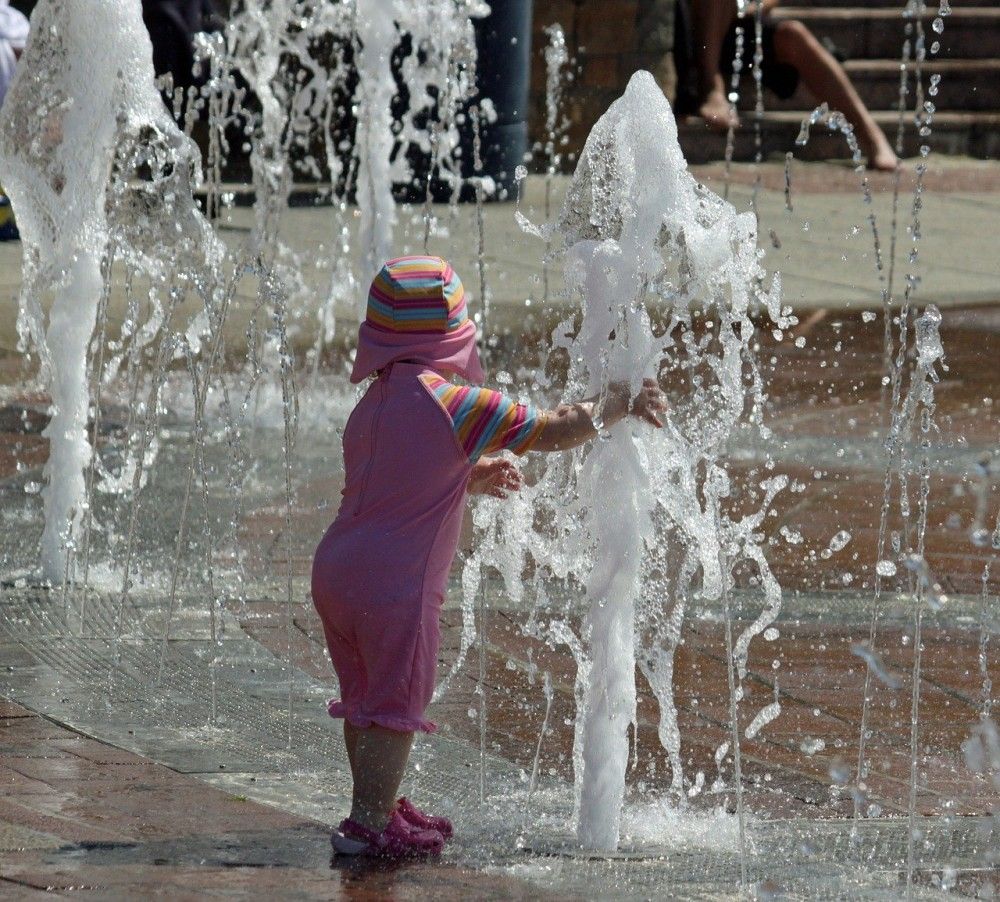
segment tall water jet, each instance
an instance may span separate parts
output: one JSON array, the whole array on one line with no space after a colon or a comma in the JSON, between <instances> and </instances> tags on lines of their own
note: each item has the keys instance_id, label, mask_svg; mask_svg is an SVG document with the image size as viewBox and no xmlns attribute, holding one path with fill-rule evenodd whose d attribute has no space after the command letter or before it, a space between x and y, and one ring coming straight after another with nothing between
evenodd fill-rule
<instances>
[{"instance_id":1,"label":"tall water jet","mask_svg":"<svg viewBox=\"0 0 1000 902\"><path fill-rule=\"evenodd\" d=\"M294 175L301 174L311 181L326 177L333 206L332 239L339 251L331 268L330 291L319 308L322 333L315 355L332 336L335 307L354 297L356 284L366 284L382 261L392 254L397 213L393 190L400 186L415 187L411 161L413 148L431 157L430 169L442 180L460 189L458 110L475 92L476 45L471 22L490 9L479 0L426 0L419 4L389 0L239 0L221 37L200 40L200 56L209 66L211 78L205 89L210 115L213 171L219 173L223 148L228 151L227 128L236 125L248 136L255 197L252 247L268 266L278 266L297 300L307 292L289 249L280 242L280 227ZM357 202L358 236L352 239L345 212L347 202ZM245 103L247 85L255 100ZM349 140L341 130L354 129Z\"/></svg>"},{"instance_id":2,"label":"tall water jet","mask_svg":"<svg viewBox=\"0 0 1000 902\"><path fill-rule=\"evenodd\" d=\"M138 4L111 0L42 0L34 11L29 42L0 117L0 160L5 188L17 210L23 242L23 276L18 327L23 349L32 344L38 351L43 377L51 392L52 418L44 433L50 442L44 493L45 524L41 542L41 573L52 583L67 577L68 549L88 503L84 472L94 452L87 434L89 398L87 356L100 302L110 278L111 245L121 245L125 256L144 261L147 272L164 276L192 228L199 232L200 250L191 259L217 264L221 255L191 202L190 187L197 152L172 121L154 85L151 47ZM168 216L162 215L167 196L175 198ZM99 51L114 46L114 54ZM47 323L44 308L50 302Z\"/></svg>"},{"instance_id":3,"label":"tall water jet","mask_svg":"<svg viewBox=\"0 0 1000 902\"><path fill-rule=\"evenodd\" d=\"M727 601L737 563L749 561L766 605L726 651L732 669L731 740L718 756L720 762L731 748L738 773L739 735L737 715L750 640L778 614L782 595L760 548L759 525L784 481L780 476L760 483L759 510L736 521L727 514L731 485L721 459L733 430L742 423L761 429L762 384L749 346L755 330L749 318L751 301L762 301L779 327L786 322L779 308L779 280L766 297L758 297L764 274L758 263L754 215L741 213L694 181L679 148L674 115L651 75L640 71L590 133L558 222L541 229L524 226L544 238L558 231L562 238L568 292L581 298L582 320L565 322L555 331L556 352L570 356L567 397L596 396L600 436L573 468L551 467L534 493L534 503L547 511L546 545L530 550L542 572L561 577L571 574L586 588L587 612L579 639L567 628L567 612L550 613L550 638L570 646L577 661L578 715L575 748L578 840L587 847L611 851L618 845L629 755L628 726L635 723L635 670L638 663L662 707L660 736L673 768L673 785L679 796L683 781L672 679L673 660L687 603L695 597L707 602ZM625 385L634 397L643 379L671 369L684 375L686 388L674 398L665 429L655 431L630 421L605 434L599 412L613 385ZM645 304L654 299L659 321L655 326Z\"/></svg>"},{"instance_id":4,"label":"tall water jet","mask_svg":"<svg viewBox=\"0 0 1000 902\"><path fill-rule=\"evenodd\" d=\"M399 39L397 20L401 11L397 0L358 0L356 15L356 33L360 45L357 55L359 80L358 129L356 140L359 150L358 191L361 213L360 237L363 272L375 273L382 261L390 257L396 217L392 194L391 157L395 141L391 106L396 90L391 64L392 53Z\"/></svg>"},{"instance_id":5,"label":"tall water jet","mask_svg":"<svg viewBox=\"0 0 1000 902\"><path fill-rule=\"evenodd\" d=\"M585 588L590 608L583 631L590 641L590 667L583 712L582 784L577 838L586 848L617 849L629 751L628 730L636 721L635 653L635 604L641 590L641 568L644 543L652 537L652 497L650 493L641 425L617 429L598 441L585 460L578 484L587 533L596 543L595 561ZM640 300L643 282L654 274L643 269L643 245L650 237L641 227L630 230L631 220L618 241L582 242L572 248L569 262L585 280L586 310L578 341L592 352L586 359L604 364L589 371L592 394L607 390L609 383L626 383L635 395L643 377L655 374L656 352L648 317ZM614 335L609 347L601 347Z\"/></svg>"}]
</instances>

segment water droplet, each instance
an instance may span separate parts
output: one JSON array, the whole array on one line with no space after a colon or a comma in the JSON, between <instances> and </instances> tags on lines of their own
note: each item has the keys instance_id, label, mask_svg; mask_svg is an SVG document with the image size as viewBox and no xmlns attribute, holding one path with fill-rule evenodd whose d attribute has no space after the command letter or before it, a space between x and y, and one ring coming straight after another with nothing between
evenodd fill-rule
<instances>
[{"instance_id":1,"label":"water droplet","mask_svg":"<svg viewBox=\"0 0 1000 902\"><path fill-rule=\"evenodd\" d=\"M800 751L807 756L811 756L825 749L826 745L825 741L820 738L806 737L800 744Z\"/></svg>"},{"instance_id":2,"label":"water droplet","mask_svg":"<svg viewBox=\"0 0 1000 902\"><path fill-rule=\"evenodd\" d=\"M876 573L880 576L888 578L894 576L897 572L897 567L892 561L886 560L880 560L876 565Z\"/></svg>"},{"instance_id":3,"label":"water droplet","mask_svg":"<svg viewBox=\"0 0 1000 902\"><path fill-rule=\"evenodd\" d=\"M836 553L843 549L851 540L852 536L850 532L846 530L840 530L831 539L828 547L831 552Z\"/></svg>"},{"instance_id":4,"label":"water droplet","mask_svg":"<svg viewBox=\"0 0 1000 902\"><path fill-rule=\"evenodd\" d=\"M978 547L985 547L989 544L990 538L990 532L985 528L980 528L972 531L970 537L973 544Z\"/></svg>"},{"instance_id":5,"label":"water droplet","mask_svg":"<svg viewBox=\"0 0 1000 902\"><path fill-rule=\"evenodd\" d=\"M844 762L837 760L830 764L829 770L829 774L832 780L835 784L844 785L850 780L850 770Z\"/></svg>"},{"instance_id":6,"label":"water droplet","mask_svg":"<svg viewBox=\"0 0 1000 902\"><path fill-rule=\"evenodd\" d=\"M938 34L942 34L944 30L944 23L943 19L939 16L934 19L932 23L932 28L934 32Z\"/></svg>"}]
</instances>

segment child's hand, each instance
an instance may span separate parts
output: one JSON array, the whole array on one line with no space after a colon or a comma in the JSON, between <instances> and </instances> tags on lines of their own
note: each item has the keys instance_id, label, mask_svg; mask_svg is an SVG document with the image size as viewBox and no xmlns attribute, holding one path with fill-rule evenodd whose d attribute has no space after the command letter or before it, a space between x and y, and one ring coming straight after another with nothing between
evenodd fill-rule
<instances>
[{"instance_id":1,"label":"child's hand","mask_svg":"<svg viewBox=\"0 0 1000 902\"><path fill-rule=\"evenodd\" d=\"M510 492L518 491L521 486L521 474L512 462L502 458L481 457L474 465L470 478L468 490L470 494L482 494L501 499L506 499Z\"/></svg>"},{"instance_id":2,"label":"child's hand","mask_svg":"<svg viewBox=\"0 0 1000 902\"><path fill-rule=\"evenodd\" d=\"M654 379L648 378L643 380L642 388L633 400L630 413L658 428L662 428L662 422L657 414L666 411L667 407L665 397Z\"/></svg>"}]
</instances>

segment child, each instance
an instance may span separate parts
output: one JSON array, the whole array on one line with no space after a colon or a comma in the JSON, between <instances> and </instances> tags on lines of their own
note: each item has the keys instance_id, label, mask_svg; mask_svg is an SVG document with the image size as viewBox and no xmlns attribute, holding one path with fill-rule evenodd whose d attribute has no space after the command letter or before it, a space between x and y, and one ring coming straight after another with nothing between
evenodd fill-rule
<instances>
[{"instance_id":1,"label":"child","mask_svg":"<svg viewBox=\"0 0 1000 902\"><path fill-rule=\"evenodd\" d=\"M339 513L317 548L312 575L312 593L341 687L341 699L329 702L329 715L344 718L344 734L353 780L353 808L331 840L337 853L400 856L438 853L453 830L448 819L427 816L405 799L396 799L415 731L433 732L437 727L424 716L434 688L439 638L439 614L458 541L467 492L484 493L503 498L520 487L520 474L511 462L488 455L498 452L554 451L573 447L595 437L590 400L543 412L476 385L485 379L476 349L476 327L468 317L463 285L449 264L433 256L402 257L385 264L371 285L351 381L377 376L348 419L344 432L345 485ZM659 428L663 399L653 380L646 380L630 412ZM630 409L627 386L614 386L602 413L605 425L619 421ZM454 374L475 385L462 387L448 380Z\"/></svg>"}]
</instances>

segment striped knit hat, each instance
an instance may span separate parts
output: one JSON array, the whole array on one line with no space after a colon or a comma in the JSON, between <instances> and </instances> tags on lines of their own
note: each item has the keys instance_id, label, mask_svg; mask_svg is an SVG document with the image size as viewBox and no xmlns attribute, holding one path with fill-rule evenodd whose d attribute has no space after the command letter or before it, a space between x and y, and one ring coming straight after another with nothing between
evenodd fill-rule
<instances>
[{"instance_id":1,"label":"striped knit hat","mask_svg":"<svg viewBox=\"0 0 1000 902\"><path fill-rule=\"evenodd\" d=\"M406 360L421 363L442 371L457 373L470 382L482 383L484 376L475 346L476 327L468 315L464 286L450 264L436 256L407 256L388 261L374 278L368 293L366 318L359 330L359 342L351 379L358 382L395 361Z\"/></svg>"},{"instance_id":2,"label":"striped knit hat","mask_svg":"<svg viewBox=\"0 0 1000 902\"><path fill-rule=\"evenodd\" d=\"M464 287L449 263L437 257L419 256L407 256L392 260L385 264L373 280L368 295L366 321L375 328L382 331L416 334L443 334L455 331L468 321Z\"/></svg>"}]
</instances>

